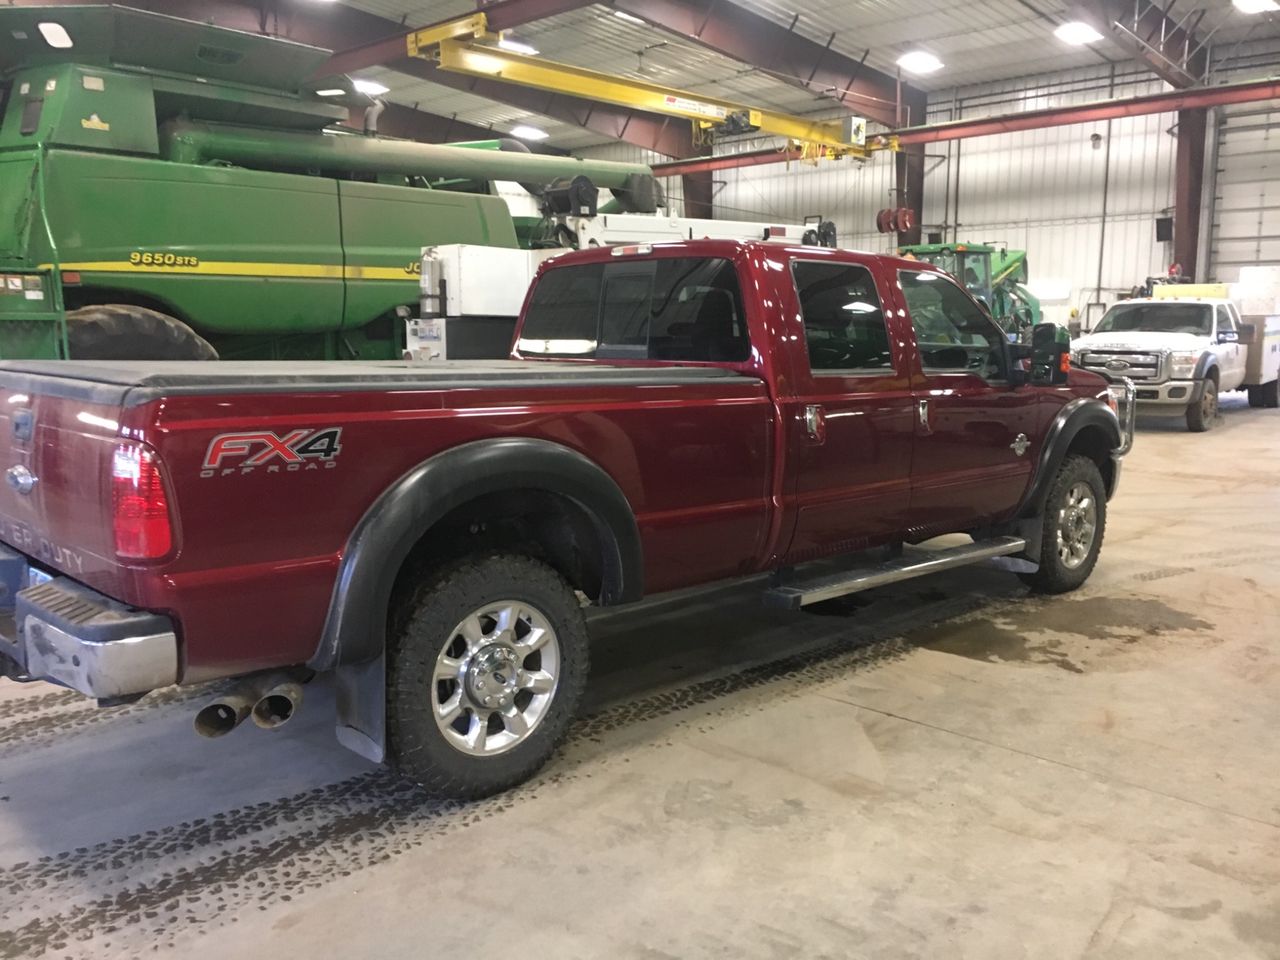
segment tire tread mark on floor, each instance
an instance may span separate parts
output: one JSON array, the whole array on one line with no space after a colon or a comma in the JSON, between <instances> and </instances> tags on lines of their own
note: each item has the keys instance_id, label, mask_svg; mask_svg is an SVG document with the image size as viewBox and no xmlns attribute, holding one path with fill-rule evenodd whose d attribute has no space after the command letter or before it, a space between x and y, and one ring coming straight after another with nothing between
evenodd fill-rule
<instances>
[{"instance_id":1,"label":"tire tread mark on floor","mask_svg":"<svg viewBox=\"0 0 1280 960\"><path fill-rule=\"evenodd\" d=\"M74 942L90 943L96 956L111 949L110 935L124 928L141 928L160 945L172 945L172 938L188 928L203 930L255 903L264 909L280 897L322 887L337 877L380 863L439 834L493 816L514 803L532 800L539 786L575 779L584 766L594 769L608 760L575 758L572 746L600 740L611 731L719 702L712 715L739 711L741 706L725 699L747 690L782 685L781 695L798 695L819 683L904 656L913 648L898 635L903 628L960 616L992 602L972 595L908 609L870 625L852 624L837 637L805 651L610 706L575 723L566 754L530 783L510 793L471 805L436 804L383 770L323 788L230 811L226 815L154 830L14 867L4 875L9 896L26 892L44 906L43 914L0 931L0 960L66 950ZM77 906L51 895L50 886L78 881L83 891L85 875L95 871L121 875L122 887ZM172 857L185 838L193 841L184 852L196 862L166 869L159 877L138 882L138 866ZM238 837L238 847L211 851L196 844L233 844ZM253 834L283 826L284 833L263 838ZM57 915L46 912L51 900L65 905ZM9 920L22 909L16 904L5 911ZM335 874L334 861L347 865Z\"/></svg>"}]
</instances>

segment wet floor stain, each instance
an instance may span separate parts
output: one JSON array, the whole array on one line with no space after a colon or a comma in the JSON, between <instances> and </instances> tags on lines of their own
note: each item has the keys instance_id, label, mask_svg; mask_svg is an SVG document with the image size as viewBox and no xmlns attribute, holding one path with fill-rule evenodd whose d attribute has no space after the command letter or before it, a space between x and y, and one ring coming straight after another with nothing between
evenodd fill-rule
<instances>
[{"instance_id":1,"label":"wet floor stain","mask_svg":"<svg viewBox=\"0 0 1280 960\"><path fill-rule=\"evenodd\" d=\"M1086 673L1085 660L1093 655L1107 655L1121 646L1139 646L1153 638L1186 633L1203 634L1214 626L1202 618L1174 609L1161 600L1148 598L1096 597L1076 600L1028 600L1002 611L994 617L940 623L914 632L911 639L916 646L986 662L1019 662L1051 665L1072 673Z\"/></svg>"}]
</instances>

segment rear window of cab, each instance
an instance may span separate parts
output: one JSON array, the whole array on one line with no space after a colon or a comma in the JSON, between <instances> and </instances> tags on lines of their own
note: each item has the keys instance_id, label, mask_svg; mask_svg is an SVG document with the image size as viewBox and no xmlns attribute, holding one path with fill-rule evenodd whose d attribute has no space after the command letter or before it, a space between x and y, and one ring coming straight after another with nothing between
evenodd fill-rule
<instances>
[{"instance_id":1,"label":"rear window of cab","mask_svg":"<svg viewBox=\"0 0 1280 960\"><path fill-rule=\"evenodd\" d=\"M537 282L526 312L516 349L525 357L669 360L703 362L741 362L750 356L750 343L736 271L730 261L719 258L650 258L607 263L571 265L547 270Z\"/></svg>"}]
</instances>

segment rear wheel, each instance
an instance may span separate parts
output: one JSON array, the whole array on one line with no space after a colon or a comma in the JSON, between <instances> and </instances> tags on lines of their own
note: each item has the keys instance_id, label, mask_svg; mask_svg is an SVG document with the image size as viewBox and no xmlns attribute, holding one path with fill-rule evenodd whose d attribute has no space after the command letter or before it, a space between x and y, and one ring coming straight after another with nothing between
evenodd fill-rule
<instances>
[{"instance_id":1,"label":"rear wheel","mask_svg":"<svg viewBox=\"0 0 1280 960\"><path fill-rule=\"evenodd\" d=\"M124 304L88 305L66 315L69 353L71 359L106 360L215 360L219 357L215 348L185 323L169 315L147 308Z\"/></svg>"},{"instance_id":2,"label":"rear wheel","mask_svg":"<svg viewBox=\"0 0 1280 960\"><path fill-rule=\"evenodd\" d=\"M1259 405L1265 408L1275 408L1280 407L1280 380L1273 380L1258 387L1261 401Z\"/></svg>"},{"instance_id":3,"label":"rear wheel","mask_svg":"<svg viewBox=\"0 0 1280 960\"><path fill-rule=\"evenodd\" d=\"M387 699L388 744L391 764L439 798L474 799L512 787L532 775L550 757L564 737L581 698L588 672L588 642L584 615L573 589L554 569L529 557L508 554L473 556L440 569L423 580L399 612L389 649Z\"/></svg>"},{"instance_id":4,"label":"rear wheel","mask_svg":"<svg viewBox=\"0 0 1280 960\"><path fill-rule=\"evenodd\" d=\"M1264 402L1262 387L1254 385L1247 387L1248 403L1251 408L1263 408Z\"/></svg>"},{"instance_id":5,"label":"rear wheel","mask_svg":"<svg viewBox=\"0 0 1280 960\"><path fill-rule=\"evenodd\" d=\"M1192 432L1205 432L1212 427L1217 417L1219 408L1218 389L1218 383L1215 376L1211 375L1205 380L1200 399L1188 406L1186 416L1187 427Z\"/></svg>"},{"instance_id":6,"label":"rear wheel","mask_svg":"<svg viewBox=\"0 0 1280 960\"><path fill-rule=\"evenodd\" d=\"M1080 455L1071 455L1065 459L1050 487L1045 503L1038 571L1019 575L1036 592L1056 594L1075 590L1087 580L1096 563L1104 536L1106 517L1106 497L1103 479L1095 461Z\"/></svg>"}]
</instances>

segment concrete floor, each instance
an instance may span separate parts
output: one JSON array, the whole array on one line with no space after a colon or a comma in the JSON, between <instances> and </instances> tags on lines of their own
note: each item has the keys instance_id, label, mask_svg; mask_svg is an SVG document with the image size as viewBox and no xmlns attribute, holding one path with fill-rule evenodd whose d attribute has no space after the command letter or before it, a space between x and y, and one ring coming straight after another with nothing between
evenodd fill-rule
<instances>
[{"instance_id":1,"label":"concrete floor","mask_svg":"<svg viewBox=\"0 0 1280 960\"><path fill-rule=\"evenodd\" d=\"M1144 424L1115 502L1100 566L1085 590L1064 599L1028 599L1013 576L991 569L963 570L795 615L765 614L744 586L597 621L591 702L569 745L534 784L469 807L435 807L333 742L328 691L314 689L299 720L275 735L249 727L217 742L198 741L189 726L198 698L177 691L103 713L62 692L0 681L0 958L153 956L464 957L490 954L631 960L704 957L1280 958L1280 566L1280 416L1230 397L1218 430L1191 436L1177 422Z\"/></svg>"}]
</instances>

